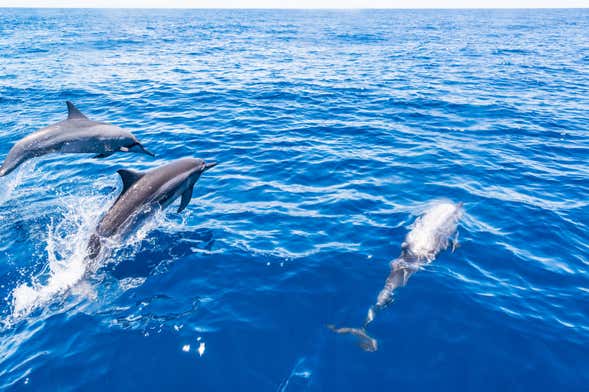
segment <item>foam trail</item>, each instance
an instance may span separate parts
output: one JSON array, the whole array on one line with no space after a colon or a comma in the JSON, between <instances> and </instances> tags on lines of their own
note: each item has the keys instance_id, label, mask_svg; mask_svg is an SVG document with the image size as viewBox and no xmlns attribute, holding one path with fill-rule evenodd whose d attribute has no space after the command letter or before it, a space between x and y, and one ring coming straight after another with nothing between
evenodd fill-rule
<instances>
[{"instance_id":1,"label":"foam trail","mask_svg":"<svg viewBox=\"0 0 589 392\"><path fill-rule=\"evenodd\" d=\"M394 292L397 288L405 286L409 278L423 266L432 262L439 253L447 248L453 235L457 232L458 224L463 215L462 203L455 204L448 201L438 201L429 204L423 214L415 220L402 245L402 254L390 263L391 271L385 282L383 289L378 294L376 303L369 308L364 324L361 328L350 328L346 327L340 328L331 325L327 326L335 332L341 334L350 334L355 336L359 339L360 345L365 351L376 351L378 347L378 342L367 334L366 328L374 319L377 311L381 310L393 301Z\"/></svg>"}]
</instances>

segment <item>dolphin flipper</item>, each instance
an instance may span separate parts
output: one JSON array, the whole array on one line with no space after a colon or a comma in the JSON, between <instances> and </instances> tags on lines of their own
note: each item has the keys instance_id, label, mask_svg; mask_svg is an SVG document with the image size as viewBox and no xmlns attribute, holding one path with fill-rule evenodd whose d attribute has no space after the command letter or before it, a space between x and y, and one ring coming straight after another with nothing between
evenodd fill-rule
<instances>
[{"instance_id":1,"label":"dolphin flipper","mask_svg":"<svg viewBox=\"0 0 589 392\"><path fill-rule=\"evenodd\" d=\"M182 194L181 202L179 207L177 211L179 213L184 210L189 203L192 197L193 189L194 185L193 185Z\"/></svg>"}]
</instances>

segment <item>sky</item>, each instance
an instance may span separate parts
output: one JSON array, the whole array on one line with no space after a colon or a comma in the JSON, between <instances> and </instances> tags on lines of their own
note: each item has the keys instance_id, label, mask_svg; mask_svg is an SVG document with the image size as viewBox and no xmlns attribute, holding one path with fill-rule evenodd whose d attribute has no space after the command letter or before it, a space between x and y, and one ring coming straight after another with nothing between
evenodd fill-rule
<instances>
[{"instance_id":1,"label":"sky","mask_svg":"<svg viewBox=\"0 0 589 392\"><path fill-rule=\"evenodd\" d=\"M589 0L0 0L0 7L35 7L84 8L311 8L340 8L344 9L367 8L589 8Z\"/></svg>"}]
</instances>

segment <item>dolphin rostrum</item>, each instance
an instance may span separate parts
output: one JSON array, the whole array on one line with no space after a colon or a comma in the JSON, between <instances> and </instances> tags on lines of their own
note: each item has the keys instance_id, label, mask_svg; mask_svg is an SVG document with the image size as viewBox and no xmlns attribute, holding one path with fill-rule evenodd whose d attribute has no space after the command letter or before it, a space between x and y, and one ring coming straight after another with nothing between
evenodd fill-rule
<instances>
[{"instance_id":1,"label":"dolphin rostrum","mask_svg":"<svg viewBox=\"0 0 589 392\"><path fill-rule=\"evenodd\" d=\"M385 282L383 289L379 293L375 303L369 309L364 323L361 328L337 328L331 324L327 326L336 333L351 334L359 338L360 346L367 351L376 351L378 347L377 340L369 336L366 331L368 324L373 321L377 311L381 310L393 301L394 292L397 288L405 286L409 278L423 266L432 262L440 252L447 248L452 237L456 232L459 221L463 214L462 203L455 204L447 201L432 205L425 213L416 220L401 246L402 250L401 255L390 263L391 271ZM458 246L456 234L453 240L453 251Z\"/></svg>"},{"instance_id":2,"label":"dolphin rostrum","mask_svg":"<svg viewBox=\"0 0 589 392\"><path fill-rule=\"evenodd\" d=\"M188 158L183 158L157 168L144 172L123 169L118 171L123 183L122 192L114 203L98 223L95 233L91 236L88 248L88 258L93 259L99 255L104 240L117 240L122 238L135 226L154 213L158 209L164 209L181 196L181 200L178 212L184 210L191 200L194 185L204 171L214 167L218 163L206 163L202 159Z\"/></svg>"},{"instance_id":3,"label":"dolphin rostrum","mask_svg":"<svg viewBox=\"0 0 589 392\"><path fill-rule=\"evenodd\" d=\"M75 107L71 102L67 101L68 113L67 119L41 129L27 136L16 143L9 152L0 169L0 177L10 173L26 160L51 153L95 153L97 158L107 157L118 151L143 153L154 156L151 152L144 148L135 136L117 126L90 120Z\"/></svg>"}]
</instances>

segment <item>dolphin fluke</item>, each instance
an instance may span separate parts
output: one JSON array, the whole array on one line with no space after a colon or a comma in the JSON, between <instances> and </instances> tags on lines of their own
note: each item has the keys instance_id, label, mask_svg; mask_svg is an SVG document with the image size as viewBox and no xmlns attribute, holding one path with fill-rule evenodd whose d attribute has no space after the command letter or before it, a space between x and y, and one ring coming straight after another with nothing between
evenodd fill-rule
<instances>
[{"instance_id":1,"label":"dolphin fluke","mask_svg":"<svg viewBox=\"0 0 589 392\"><path fill-rule=\"evenodd\" d=\"M331 324L326 326L334 332L338 334L350 334L358 338L358 342L360 347L365 351L370 352L374 352L378 350L378 341L367 334L365 328L356 328L344 327L338 328Z\"/></svg>"}]
</instances>

